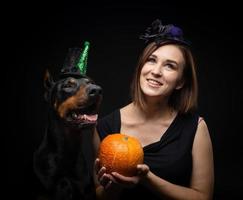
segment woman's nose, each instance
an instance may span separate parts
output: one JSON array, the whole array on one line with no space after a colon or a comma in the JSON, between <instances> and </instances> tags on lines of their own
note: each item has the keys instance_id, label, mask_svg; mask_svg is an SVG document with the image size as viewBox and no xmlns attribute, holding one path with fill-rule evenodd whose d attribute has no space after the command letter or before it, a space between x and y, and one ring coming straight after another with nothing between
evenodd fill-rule
<instances>
[{"instance_id":1,"label":"woman's nose","mask_svg":"<svg viewBox=\"0 0 243 200\"><path fill-rule=\"evenodd\" d=\"M155 65L151 72L154 76L161 76L162 74L162 70L160 65L156 65L156 67Z\"/></svg>"}]
</instances>

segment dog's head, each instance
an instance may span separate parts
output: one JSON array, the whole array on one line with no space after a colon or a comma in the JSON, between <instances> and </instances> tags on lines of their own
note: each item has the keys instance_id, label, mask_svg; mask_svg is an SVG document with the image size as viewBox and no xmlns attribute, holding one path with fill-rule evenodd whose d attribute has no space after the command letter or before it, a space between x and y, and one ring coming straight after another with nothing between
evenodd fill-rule
<instances>
[{"instance_id":1,"label":"dog's head","mask_svg":"<svg viewBox=\"0 0 243 200\"><path fill-rule=\"evenodd\" d=\"M54 82L49 72L47 70L44 81L45 89L45 99L55 111L58 117L64 121L67 125L78 128L96 123L97 118L100 104L102 97L102 91L101 87L94 83L95 82L86 76L67 76Z\"/></svg>"},{"instance_id":2,"label":"dog's head","mask_svg":"<svg viewBox=\"0 0 243 200\"><path fill-rule=\"evenodd\" d=\"M86 76L87 61L87 57L89 46L89 42L85 42L83 50L80 48L70 48L67 55L63 66L60 73L57 81L54 81L49 72L47 71L44 81L46 90L45 94L45 98L49 103L56 113L58 117L64 121L67 125L78 128L96 123L98 115L99 106L101 101L102 96L101 91L102 91L101 87L95 84L93 80Z\"/></svg>"}]
</instances>

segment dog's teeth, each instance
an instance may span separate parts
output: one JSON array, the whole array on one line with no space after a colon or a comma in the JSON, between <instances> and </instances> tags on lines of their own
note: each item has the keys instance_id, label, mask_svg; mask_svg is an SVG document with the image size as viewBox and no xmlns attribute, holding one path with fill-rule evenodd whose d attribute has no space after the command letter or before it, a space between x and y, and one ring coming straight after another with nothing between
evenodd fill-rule
<instances>
[{"instance_id":1,"label":"dog's teeth","mask_svg":"<svg viewBox=\"0 0 243 200\"><path fill-rule=\"evenodd\" d=\"M79 119L84 120L85 120L85 115L80 115Z\"/></svg>"}]
</instances>

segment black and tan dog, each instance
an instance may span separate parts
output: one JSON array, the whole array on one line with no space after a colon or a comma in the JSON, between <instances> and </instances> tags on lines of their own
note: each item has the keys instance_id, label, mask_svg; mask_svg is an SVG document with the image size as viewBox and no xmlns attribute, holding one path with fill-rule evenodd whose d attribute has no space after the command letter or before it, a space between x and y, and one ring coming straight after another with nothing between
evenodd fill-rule
<instances>
[{"instance_id":1,"label":"black and tan dog","mask_svg":"<svg viewBox=\"0 0 243 200\"><path fill-rule=\"evenodd\" d=\"M47 190L50 199L63 200L85 199L83 200L95 199L95 192L92 175L93 170L93 159L92 142L93 130L96 123L98 111L102 96L101 93L101 87L97 85L77 67L81 53L80 49L70 49L70 50L63 68L57 81L53 81L49 73L46 74L45 81L45 86L46 90L45 97L50 107L49 112L48 125L43 140L34 155L34 169L38 177Z\"/></svg>"}]
</instances>

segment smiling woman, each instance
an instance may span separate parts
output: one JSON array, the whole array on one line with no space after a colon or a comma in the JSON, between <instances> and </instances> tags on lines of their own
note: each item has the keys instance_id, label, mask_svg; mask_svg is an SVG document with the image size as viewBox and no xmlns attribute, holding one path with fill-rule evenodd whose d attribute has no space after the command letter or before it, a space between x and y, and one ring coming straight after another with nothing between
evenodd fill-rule
<instances>
[{"instance_id":1,"label":"smiling woman","mask_svg":"<svg viewBox=\"0 0 243 200\"><path fill-rule=\"evenodd\" d=\"M132 101L127 105L113 112L99 120L96 129L95 139L96 149L107 135L121 132L127 135L137 138L143 147L144 155L144 163L137 165L137 173L133 176L124 176L116 171L111 172L104 167L97 157L95 164L96 171L97 193L97 198L116 199L142 198L149 199L188 199L189 196L191 200L205 199L208 200L213 197L214 174L212 145L206 123L197 112L197 80L194 61L190 47L190 43L184 39L183 32L179 27L172 25L162 25L161 20L156 20L152 24L141 37L148 43L139 59L132 84Z\"/></svg>"},{"instance_id":2,"label":"smiling woman","mask_svg":"<svg viewBox=\"0 0 243 200\"><path fill-rule=\"evenodd\" d=\"M151 54L144 65L141 71L140 80L140 85L142 90L145 95L150 96L157 96L160 98L164 97L165 98L169 97L171 93L174 89L179 90L183 84L183 80L181 82L184 63L184 59L182 53L178 48L173 45L164 45L159 48Z\"/></svg>"}]
</instances>

